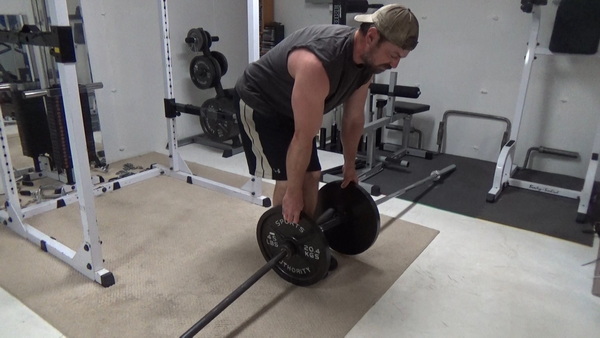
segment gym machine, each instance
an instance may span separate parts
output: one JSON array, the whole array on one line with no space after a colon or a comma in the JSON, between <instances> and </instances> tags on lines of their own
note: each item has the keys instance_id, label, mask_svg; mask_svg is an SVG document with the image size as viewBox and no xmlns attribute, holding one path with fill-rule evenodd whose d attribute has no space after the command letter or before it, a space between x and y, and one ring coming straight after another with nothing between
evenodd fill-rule
<instances>
[{"instance_id":1,"label":"gym machine","mask_svg":"<svg viewBox=\"0 0 600 338\"><path fill-rule=\"evenodd\" d=\"M388 108L387 117L395 117L385 127L391 131L402 131L402 140L400 145L389 143L378 143L377 146L382 150L391 154L385 157L385 161L391 163L399 163L403 157L408 156L419 157L432 160L433 154L432 152L420 149L420 146L414 148L409 146L410 134L414 132L420 135L421 132L412 127L412 117L416 114L430 110L430 105L395 100L396 97L402 97L414 99L418 98L421 93L419 87L411 87L396 85L397 73L391 71L389 85L381 84L371 84L370 89L371 95L386 95L388 99L386 104ZM400 165L405 166L409 165L407 161L403 161ZM397 121L401 121L402 125L393 124Z\"/></svg>"},{"instance_id":2,"label":"gym machine","mask_svg":"<svg viewBox=\"0 0 600 338\"><path fill-rule=\"evenodd\" d=\"M15 93L15 96L19 95L23 99L18 99L24 108L29 106L29 109L24 109L17 114L16 119L24 155L32 157L34 161L34 173L26 173L24 180L30 180L49 177L67 184L75 183L73 175L73 165L68 144L70 139L64 135L65 115L62 95L59 87L52 87L47 89L28 90ZM103 88L101 81L95 83L78 85L82 112L88 157L95 168L101 168L105 171L106 165L105 161L101 160L97 152L92 122L90 97L95 90ZM33 109L29 103L23 101L32 101ZM46 109L35 109L41 106ZM44 131L40 123L46 127Z\"/></svg>"},{"instance_id":3,"label":"gym machine","mask_svg":"<svg viewBox=\"0 0 600 338\"><path fill-rule=\"evenodd\" d=\"M268 272L272 269L283 279L297 286L310 286L324 279L330 271L331 249L343 255L356 255L364 252L374 244L380 232L380 217L377 205L399 196L417 187L430 182L434 182L457 169L454 164L439 170L435 170L428 176L408 186L375 201L368 192L358 185L351 184L345 188L341 188L342 181L329 182L319 190L318 203L316 214L320 215L315 221L302 214L298 224L286 222L283 217L281 206L272 207L262 215L257 224L257 241L262 254L267 263L258 270L197 322L180 337L185 338L193 337Z\"/></svg>"},{"instance_id":4,"label":"gym machine","mask_svg":"<svg viewBox=\"0 0 600 338\"><path fill-rule=\"evenodd\" d=\"M521 9L526 13L532 14L532 19L527 51L518 94L511 132L511 138L503 147L498 158L492 186L486 197L487 202L495 202L505 187L510 186L566 197L579 200L576 221L581 223L585 222L592 194L592 190L597 172L600 149L600 122L597 127L594 138L592 152L585 177L582 189L576 190L513 178L518 169L517 165L513 164L517 139L525 105L528 86L534 60L539 55L551 56L555 54L547 48L538 47L538 35L540 27L541 13L541 6L546 5L548 0L521 0ZM538 151L549 154L571 158L580 156L577 153L539 146ZM595 41L596 47L599 42Z\"/></svg>"},{"instance_id":5,"label":"gym machine","mask_svg":"<svg viewBox=\"0 0 600 338\"><path fill-rule=\"evenodd\" d=\"M21 183L20 195L31 197L23 206L27 206L33 203L38 204L45 200L60 197L75 190L74 168L71 153L69 147L70 139L66 132L65 115L63 100L60 89L57 85L47 89L23 89L21 85L12 84L5 86L0 86L0 92L4 92L9 97L11 102L9 114L13 115L16 122L23 155L32 158L33 167L15 168L15 176ZM103 88L102 82L83 85L79 85L79 91L87 151L90 162L95 168L106 172L107 167L96 151L91 113L91 96L94 90ZM57 182L52 184L42 185L31 190L25 187L35 187L35 181L45 178L49 178ZM94 184L105 182L104 177L95 174L92 178ZM37 206L32 206L30 210L32 215L36 213Z\"/></svg>"}]
</instances>

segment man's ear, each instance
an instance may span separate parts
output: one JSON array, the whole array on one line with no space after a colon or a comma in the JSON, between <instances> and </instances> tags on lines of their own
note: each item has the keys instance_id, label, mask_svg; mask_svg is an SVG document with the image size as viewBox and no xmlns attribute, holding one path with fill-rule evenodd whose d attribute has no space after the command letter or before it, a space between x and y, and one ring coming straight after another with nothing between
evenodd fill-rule
<instances>
[{"instance_id":1,"label":"man's ear","mask_svg":"<svg viewBox=\"0 0 600 338\"><path fill-rule=\"evenodd\" d=\"M376 44L379 39L379 31L374 27L370 27L367 31L365 37L367 45L371 46Z\"/></svg>"}]
</instances>

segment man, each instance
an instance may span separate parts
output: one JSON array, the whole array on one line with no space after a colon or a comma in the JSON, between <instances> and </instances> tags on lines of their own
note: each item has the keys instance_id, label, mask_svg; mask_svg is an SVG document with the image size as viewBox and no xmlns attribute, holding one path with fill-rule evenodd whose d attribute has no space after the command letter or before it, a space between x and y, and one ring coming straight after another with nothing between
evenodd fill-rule
<instances>
[{"instance_id":1,"label":"man","mask_svg":"<svg viewBox=\"0 0 600 338\"><path fill-rule=\"evenodd\" d=\"M240 99L238 117L241 127L241 136L251 175L276 180L272 205L282 205L284 220L298 224L301 210L314 219L321 174L315 139L322 123L323 115L343 102L344 106L341 129L341 137L344 159L342 188L353 182L358 183L355 162L359 140L363 132L364 120L364 108L372 76L397 66L400 60L418 45L419 22L410 10L398 4L390 4L382 7L372 14L356 15L355 20L362 23L360 29L339 25L319 25L307 27L290 35L257 61L249 65L234 87Z\"/></svg>"}]
</instances>

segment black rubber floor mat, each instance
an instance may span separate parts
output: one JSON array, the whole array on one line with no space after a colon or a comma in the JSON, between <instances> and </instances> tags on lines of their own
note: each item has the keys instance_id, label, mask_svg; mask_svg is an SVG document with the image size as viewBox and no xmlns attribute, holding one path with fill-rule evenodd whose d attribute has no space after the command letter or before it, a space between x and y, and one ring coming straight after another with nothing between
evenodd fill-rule
<instances>
[{"instance_id":1,"label":"black rubber floor mat","mask_svg":"<svg viewBox=\"0 0 600 338\"><path fill-rule=\"evenodd\" d=\"M495 203L486 202L486 196L492 185L496 163L445 154L440 154L429 160L418 158L406 157L410 162L409 168L387 169L366 181L366 183L379 185L383 194L388 194L407 186L425 177L435 170L441 169L451 164L458 166L455 171L442 180L429 185L425 184L406 193L398 198L423 204L440 209L544 234L589 246L593 245L594 234L590 231L592 222L600 220L597 202L592 206L586 223L576 223L578 200L512 187L505 188ZM539 182L580 190L584 180L568 176L551 174L529 170L519 173L526 176L528 180L546 180Z\"/></svg>"}]
</instances>

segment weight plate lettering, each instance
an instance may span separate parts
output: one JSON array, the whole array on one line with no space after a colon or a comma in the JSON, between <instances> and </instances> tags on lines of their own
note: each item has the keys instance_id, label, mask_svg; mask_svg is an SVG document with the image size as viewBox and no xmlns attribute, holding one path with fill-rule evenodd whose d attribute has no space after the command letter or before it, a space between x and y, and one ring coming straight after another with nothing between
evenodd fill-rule
<instances>
[{"instance_id":1,"label":"weight plate lettering","mask_svg":"<svg viewBox=\"0 0 600 338\"><path fill-rule=\"evenodd\" d=\"M281 260L273 269L277 274L290 283L301 286L308 286L316 283L323 279L328 273L331 257L326 238L320 228L302 213L300 223L295 224L284 221L280 205L270 209L261 216L257 226L257 240L263 257L268 261L279 253L283 243L287 243L291 246L293 251L292 255Z\"/></svg>"}]
</instances>

